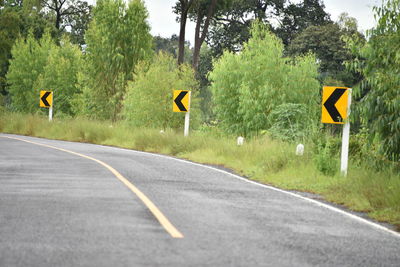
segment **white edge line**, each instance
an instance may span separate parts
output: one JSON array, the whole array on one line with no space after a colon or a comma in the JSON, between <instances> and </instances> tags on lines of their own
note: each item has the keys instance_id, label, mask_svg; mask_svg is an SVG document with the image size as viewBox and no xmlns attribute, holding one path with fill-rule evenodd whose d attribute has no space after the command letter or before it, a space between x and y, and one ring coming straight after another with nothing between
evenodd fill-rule
<instances>
[{"instance_id":1,"label":"white edge line","mask_svg":"<svg viewBox=\"0 0 400 267\"><path fill-rule=\"evenodd\" d=\"M93 144L91 145L95 145L118 150L123 150L132 152L140 154L140 153L159 157L174 160L185 163L193 165L210 169L230 176L245 182L265 188L275 191L287 194L293 197L295 197L314 204L320 207L322 207L349 217L355 220L366 224L375 228L391 234L399 238L400 238L400 233L399 233L381 225L373 222L345 211L324 203L318 201L313 199L302 196L298 194L281 189L271 186L263 184L253 181L232 173L210 166L181 159L166 155L158 154L150 152L141 151L130 149L104 145ZM38 138L43 140L58 141L70 142L72 141L57 140ZM72 142L75 143L82 143L80 142ZM83 144L88 144L87 142Z\"/></svg>"},{"instance_id":2,"label":"white edge line","mask_svg":"<svg viewBox=\"0 0 400 267\"><path fill-rule=\"evenodd\" d=\"M335 207L321 202L313 199L302 196L298 194L271 186L259 183L229 172L211 166L193 162L187 160L176 158L171 156L158 154L154 153L141 151L115 147L109 146L102 146L105 147L109 147L115 149L121 149L129 151L132 151L136 153L141 153L155 156L163 158L175 160L181 162L190 164L210 169L230 176L245 182L265 188L275 191L287 194L293 197L295 197L314 204L320 207L322 207L349 217L353 219L366 224L380 230L384 231L393 235L400 238L400 233L397 232L381 225L368 220Z\"/></svg>"}]
</instances>

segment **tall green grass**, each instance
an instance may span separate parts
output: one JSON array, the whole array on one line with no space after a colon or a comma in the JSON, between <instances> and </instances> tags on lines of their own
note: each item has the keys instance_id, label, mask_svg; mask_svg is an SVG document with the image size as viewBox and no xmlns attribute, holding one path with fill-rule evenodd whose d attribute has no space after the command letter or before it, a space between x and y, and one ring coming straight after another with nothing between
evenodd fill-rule
<instances>
[{"instance_id":1,"label":"tall green grass","mask_svg":"<svg viewBox=\"0 0 400 267\"><path fill-rule=\"evenodd\" d=\"M394 224L400 229L400 174L389 170L383 171L375 171L361 161L350 162L348 176L345 178L339 175L326 175L318 169L321 162L319 148L314 148L312 144L306 144L306 150L304 155L300 157L295 155L295 145L271 139L265 135L246 141L243 146L237 146L235 137L223 135L215 129L208 128L198 131L192 132L188 138L183 138L183 133L170 130L163 132L153 129L139 129L131 127L123 122L113 123L106 121L94 121L83 118L67 119L56 119L52 122L48 122L47 118L36 115L25 115L3 112L0 116L0 132L34 136L47 138L109 145L176 156L198 162L223 166L251 179L285 189L310 192L319 194L329 201L346 206L352 210L367 212L369 216L380 221L384 221Z\"/></svg>"}]
</instances>

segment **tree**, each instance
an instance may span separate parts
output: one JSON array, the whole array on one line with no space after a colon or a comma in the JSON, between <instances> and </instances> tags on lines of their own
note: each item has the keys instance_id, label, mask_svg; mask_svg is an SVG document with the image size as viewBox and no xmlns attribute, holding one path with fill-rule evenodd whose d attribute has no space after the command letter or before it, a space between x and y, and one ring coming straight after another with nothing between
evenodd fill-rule
<instances>
[{"instance_id":1,"label":"tree","mask_svg":"<svg viewBox=\"0 0 400 267\"><path fill-rule=\"evenodd\" d=\"M166 38L159 36L155 36L153 37L154 45L155 52L157 53L161 51L167 52L167 53L171 54L174 58L178 58L178 52L179 40L178 42L179 37L177 35L173 34L170 38Z\"/></svg>"},{"instance_id":2,"label":"tree","mask_svg":"<svg viewBox=\"0 0 400 267\"><path fill-rule=\"evenodd\" d=\"M224 1L224 5L218 9L216 14L211 22L209 35L206 39L207 44L208 44L216 57L220 56L224 50L234 51L238 51L242 49L242 44L248 41L250 34L250 28L253 21L258 19L266 24L270 24L268 20L272 17L276 19L283 8L285 0L232 0L230 1Z\"/></svg>"},{"instance_id":3,"label":"tree","mask_svg":"<svg viewBox=\"0 0 400 267\"><path fill-rule=\"evenodd\" d=\"M86 44L85 41L84 36L87 29L90 21L92 18L92 6L85 1L77 1L74 7L75 11L70 13L71 14L66 15L64 22L65 26L64 28L70 28L67 32L70 36L71 41L76 44L78 44L82 46Z\"/></svg>"},{"instance_id":4,"label":"tree","mask_svg":"<svg viewBox=\"0 0 400 267\"><path fill-rule=\"evenodd\" d=\"M191 127L195 126L199 120L199 113L197 95L197 82L195 79L193 70L189 65L185 64L178 66L172 56L166 53L160 52L151 63L145 62L140 63L137 69L137 73L134 81L129 82L126 96L124 102L123 114L127 121L131 124L138 127L147 127L159 129L176 128L183 126L184 118L184 114L172 112L172 94L174 89L183 89L192 91L191 108Z\"/></svg>"},{"instance_id":5,"label":"tree","mask_svg":"<svg viewBox=\"0 0 400 267\"><path fill-rule=\"evenodd\" d=\"M11 58L11 49L16 40L19 36L26 38L30 32L35 39L41 38L46 28L53 35L54 31L48 21L44 18L43 14L39 13L32 2L28 1L11 1L7 0L2 3L0 10L0 93L7 96L7 83L5 76L8 71L9 61Z\"/></svg>"},{"instance_id":6,"label":"tree","mask_svg":"<svg viewBox=\"0 0 400 267\"><path fill-rule=\"evenodd\" d=\"M271 125L270 112L283 103L291 103L303 105L310 117L306 119L315 120L318 107L319 84L316 78L318 74L316 61L314 57L310 55L298 57L293 60L283 57L283 45L279 38L269 31L265 25L258 21L253 24L251 31L251 37L240 53L224 52L223 56L214 63L214 69L210 74L216 116L222 126L226 131L237 134L246 135L257 134L259 131L269 129Z\"/></svg>"},{"instance_id":7,"label":"tree","mask_svg":"<svg viewBox=\"0 0 400 267\"><path fill-rule=\"evenodd\" d=\"M323 25L330 22L329 15L325 12L323 3L319 0L304 0L299 3L291 3L286 0L233 0L226 1L224 6L218 9L210 24L210 33L206 40L207 43L214 52L212 53L218 58L225 49L232 51L241 51L243 43L247 41L250 36L249 31L252 22L258 19L271 26L272 31L282 39L285 46L300 32L311 25Z\"/></svg>"},{"instance_id":8,"label":"tree","mask_svg":"<svg viewBox=\"0 0 400 267\"><path fill-rule=\"evenodd\" d=\"M60 114L73 115L71 107L71 101L73 97L78 91L77 84L78 74L81 67L82 59L82 54L79 47L71 44L68 38L63 37L58 47L48 32L41 39L36 40L31 33L27 39L19 38L12 49L12 53L13 57L10 63L9 71L7 74L7 80L10 85L9 89L11 97L11 108L16 111L30 113L39 112L38 103L39 90L50 90L54 92L54 106L55 114Z\"/></svg>"},{"instance_id":9,"label":"tree","mask_svg":"<svg viewBox=\"0 0 400 267\"><path fill-rule=\"evenodd\" d=\"M361 84L355 88L355 96L361 98L357 106L357 113L365 126L369 132L370 141L378 141L381 153L386 156L389 160L396 161L400 159L400 78L400 0L388 0L383 3L381 7L374 7L375 14L378 19L377 26L368 32L369 39L366 44L356 38L352 39L348 38L349 47L357 58L346 63L349 69L358 71L365 77Z\"/></svg>"},{"instance_id":10,"label":"tree","mask_svg":"<svg viewBox=\"0 0 400 267\"><path fill-rule=\"evenodd\" d=\"M22 24L22 20L17 12L10 9L6 9L4 10L0 10L0 94L6 94L6 83L5 74L7 73L9 64L9 60L11 57L11 49L15 41L20 33L20 28Z\"/></svg>"},{"instance_id":11,"label":"tree","mask_svg":"<svg viewBox=\"0 0 400 267\"><path fill-rule=\"evenodd\" d=\"M10 62L10 66L6 77L9 84L9 91L11 98L11 106L12 110L20 112L31 113L38 109L38 97L40 88L34 87L38 78L44 71L50 51L55 47L55 45L49 33L46 33L39 41L35 40L32 33L28 35L26 41L23 37L18 39L12 49L12 58Z\"/></svg>"},{"instance_id":12,"label":"tree","mask_svg":"<svg viewBox=\"0 0 400 267\"><path fill-rule=\"evenodd\" d=\"M73 21L78 22L86 19L90 12L90 7L87 2L78 0L44 0L41 4L47 12L53 13L54 17L55 28L60 31L63 31L65 26L77 26Z\"/></svg>"},{"instance_id":13,"label":"tree","mask_svg":"<svg viewBox=\"0 0 400 267\"><path fill-rule=\"evenodd\" d=\"M345 85L350 87L360 81L360 76L353 72L346 70L343 64L345 60L350 60L352 56L349 49L346 48L343 37L357 35L359 39L364 39L364 36L358 33L357 29L352 29L342 28L336 23L330 23L320 26L310 26L303 31L294 38L287 48L286 53L289 55L294 56L306 54L310 52L314 53L319 61L319 69L322 79L334 79L344 82Z\"/></svg>"},{"instance_id":14,"label":"tree","mask_svg":"<svg viewBox=\"0 0 400 267\"><path fill-rule=\"evenodd\" d=\"M80 49L77 45L73 45L65 35L60 42L60 46L52 46L47 59L46 65L33 86L42 90L50 90L54 92L54 97L53 101L54 105L54 112L60 116L62 114L74 116L75 114L72 108L72 102L76 94L80 93L77 86L78 82L78 76L81 70L82 62L82 53Z\"/></svg>"},{"instance_id":15,"label":"tree","mask_svg":"<svg viewBox=\"0 0 400 267\"><path fill-rule=\"evenodd\" d=\"M199 65L196 73L196 77L199 82L200 90L199 94L200 100L200 107L202 111L203 117L203 121L209 122L213 119L212 106L212 96L211 92L209 88L210 86L210 82L207 77L209 72L212 70L213 58L211 49L204 43L201 48L200 52L200 56Z\"/></svg>"},{"instance_id":16,"label":"tree","mask_svg":"<svg viewBox=\"0 0 400 267\"><path fill-rule=\"evenodd\" d=\"M82 113L102 119L109 119L116 120L117 116L121 109L127 81L132 80L136 65L139 61L150 58L152 51L152 38L149 32L150 28L146 20L148 15L146 8L141 0L133 0L129 2L127 7L123 0L99 0L94 10L93 19L90 24L85 37L87 42L86 53L86 65L84 73L79 81L82 86L83 99L77 100L77 103L85 103Z\"/></svg>"},{"instance_id":17,"label":"tree","mask_svg":"<svg viewBox=\"0 0 400 267\"><path fill-rule=\"evenodd\" d=\"M341 29L346 31L352 33L358 32L358 23L356 19L357 18L352 17L351 18L347 12L344 12L339 15L338 22L337 22L339 26Z\"/></svg>"},{"instance_id":18,"label":"tree","mask_svg":"<svg viewBox=\"0 0 400 267\"><path fill-rule=\"evenodd\" d=\"M162 51L166 52L170 54L176 59L178 58L179 37L177 35L173 34L170 38L166 38L159 36L157 36L153 37L154 43L154 48L156 53ZM185 50L183 63L190 63L192 58L193 52L191 48L190 47L190 42L186 41L185 42Z\"/></svg>"},{"instance_id":19,"label":"tree","mask_svg":"<svg viewBox=\"0 0 400 267\"><path fill-rule=\"evenodd\" d=\"M274 29L274 32L282 39L285 46L289 44L297 34L301 32L310 26L321 26L331 22L329 14L324 11L325 7L322 0L304 0L301 2L296 4L291 2L287 7L284 7L280 15L279 26Z\"/></svg>"},{"instance_id":20,"label":"tree","mask_svg":"<svg viewBox=\"0 0 400 267\"><path fill-rule=\"evenodd\" d=\"M179 41L178 64L182 64L184 60L185 42L186 23L188 15L188 13L192 5L195 0L179 0L174 7L174 13L176 14L180 14L180 18L178 20L180 24Z\"/></svg>"},{"instance_id":21,"label":"tree","mask_svg":"<svg viewBox=\"0 0 400 267\"><path fill-rule=\"evenodd\" d=\"M200 49L208 33L208 29L212 18L216 10L217 0L206 0L200 1L200 0L196 2L193 11L196 13L193 17L196 22L195 33L194 48L193 57L193 61L192 65L197 72L199 64L200 53Z\"/></svg>"}]
</instances>

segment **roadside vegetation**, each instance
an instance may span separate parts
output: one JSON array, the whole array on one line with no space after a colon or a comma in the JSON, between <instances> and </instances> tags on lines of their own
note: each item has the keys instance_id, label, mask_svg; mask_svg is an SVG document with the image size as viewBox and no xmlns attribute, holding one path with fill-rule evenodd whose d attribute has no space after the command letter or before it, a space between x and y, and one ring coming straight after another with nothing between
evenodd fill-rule
<instances>
[{"instance_id":1,"label":"roadside vegetation","mask_svg":"<svg viewBox=\"0 0 400 267\"><path fill-rule=\"evenodd\" d=\"M285 189L316 193L322 196L325 200L346 206L352 210L366 212L372 218L394 224L400 231L400 178L398 165L382 162L378 169L371 164L377 163L376 159L368 159L371 155L362 155L367 151L360 151L361 142L358 135L351 138L349 172L347 177L343 177L338 172L339 166L340 138L328 135L323 137L330 143L329 148L321 148L312 143L305 143L305 152L303 156L295 156L296 144L274 139L265 134L246 140L243 146L236 146L236 136L223 134L217 127L202 127L190 133L189 137L183 138L183 131L169 130L160 133L160 129L138 128L134 127L124 122L98 121L83 118L57 119L49 123L47 117L42 115L24 115L12 113L3 113L0 118L0 132L11 133L54 139L92 143L165 154L201 163L223 166L253 180Z\"/></svg>"},{"instance_id":2,"label":"roadside vegetation","mask_svg":"<svg viewBox=\"0 0 400 267\"><path fill-rule=\"evenodd\" d=\"M174 10L182 25L188 18L198 25L193 49L184 39L184 27L180 37L151 37L144 1L99 0L93 8L78 0L65 1L61 18L42 6L47 1L4 1L0 5L0 27L2 39L0 61L0 132L109 145L166 154L204 163L223 166L251 179L286 189L317 193L327 200L361 211L378 220L390 222L400 228L400 56L400 0L385 0L381 7L374 8L378 21L377 26L367 32L367 38L357 30L357 21L343 13L337 22L333 22L324 10L323 1L315 0L281 5L259 0L257 5L248 0L226 1L207 0L177 1ZM323 85L352 87L354 94L352 105L349 173L346 178L339 174L339 163L342 126L320 124L321 90ZM192 90L190 136L183 139L184 113L172 113L172 97L174 89ZM54 121L47 122L47 109L39 108L39 90L54 91ZM305 155L296 157L295 148L298 143L305 144ZM275 15L282 22L275 28L269 20ZM243 146L237 146L236 139L239 135L247 138Z\"/></svg>"}]
</instances>

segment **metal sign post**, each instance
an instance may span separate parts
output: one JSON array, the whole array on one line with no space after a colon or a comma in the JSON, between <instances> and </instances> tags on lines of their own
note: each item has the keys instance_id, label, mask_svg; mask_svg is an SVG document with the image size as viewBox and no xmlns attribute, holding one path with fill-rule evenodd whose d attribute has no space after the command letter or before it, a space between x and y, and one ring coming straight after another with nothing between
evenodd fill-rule
<instances>
[{"instance_id":1,"label":"metal sign post","mask_svg":"<svg viewBox=\"0 0 400 267\"><path fill-rule=\"evenodd\" d=\"M348 160L349 141L350 133L350 124L349 117L350 113L351 97L351 88L341 87L323 86L322 105L321 122L331 124L344 124L342 137L341 160L341 165L340 169L343 176L347 176Z\"/></svg>"},{"instance_id":2,"label":"metal sign post","mask_svg":"<svg viewBox=\"0 0 400 267\"><path fill-rule=\"evenodd\" d=\"M53 113L53 108L54 107L50 106L49 111L49 121L51 122L52 121Z\"/></svg>"},{"instance_id":3,"label":"metal sign post","mask_svg":"<svg viewBox=\"0 0 400 267\"><path fill-rule=\"evenodd\" d=\"M189 130L190 114L190 110L189 108L185 115L184 130L184 135L186 138L189 134ZM191 91L189 91L189 106L190 108L191 96Z\"/></svg>"},{"instance_id":4,"label":"metal sign post","mask_svg":"<svg viewBox=\"0 0 400 267\"><path fill-rule=\"evenodd\" d=\"M342 141L341 156L341 173L343 176L347 176L348 160L349 141L350 135L350 123L349 119L351 102L351 95L352 89L348 89L348 93L347 114L347 118L345 123L343 127Z\"/></svg>"},{"instance_id":5,"label":"metal sign post","mask_svg":"<svg viewBox=\"0 0 400 267\"><path fill-rule=\"evenodd\" d=\"M184 132L184 136L187 137L189 134L190 111L191 95L191 91L187 90L174 90L173 95L173 112L185 112Z\"/></svg>"},{"instance_id":6,"label":"metal sign post","mask_svg":"<svg viewBox=\"0 0 400 267\"><path fill-rule=\"evenodd\" d=\"M54 94L53 91L49 91L41 90L40 93L40 97L39 106L42 107L49 108L49 121L52 121L53 115L53 98Z\"/></svg>"}]
</instances>

